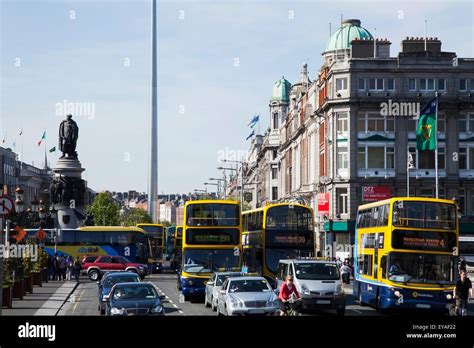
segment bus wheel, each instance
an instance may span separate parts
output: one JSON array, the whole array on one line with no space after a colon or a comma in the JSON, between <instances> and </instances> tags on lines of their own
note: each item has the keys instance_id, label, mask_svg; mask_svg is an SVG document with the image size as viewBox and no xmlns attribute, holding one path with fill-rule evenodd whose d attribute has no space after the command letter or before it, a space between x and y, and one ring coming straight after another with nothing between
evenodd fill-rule
<instances>
[{"instance_id":1,"label":"bus wheel","mask_svg":"<svg viewBox=\"0 0 474 348\"><path fill-rule=\"evenodd\" d=\"M89 271L88 275L91 281L97 281L99 278L100 274L98 270L94 269L90 271Z\"/></svg>"}]
</instances>

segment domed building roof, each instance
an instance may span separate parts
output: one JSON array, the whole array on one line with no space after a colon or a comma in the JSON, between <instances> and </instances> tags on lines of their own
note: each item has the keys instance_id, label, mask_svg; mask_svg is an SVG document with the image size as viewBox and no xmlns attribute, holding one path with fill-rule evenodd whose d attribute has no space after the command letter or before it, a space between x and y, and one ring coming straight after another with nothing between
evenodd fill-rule
<instances>
[{"instance_id":1,"label":"domed building roof","mask_svg":"<svg viewBox=\"0 0 474 348\"><path fill-rule=\"evenodd\" d=\"M283 77L282 78L275 82L272 93L271 101L288 102L289 102L289 96L291 87L291 83Z\"/></svg>"},{"instance_id":2,"label":"domed building roof","mask_svg":"<svg viewBox=\"0 0 474 348\"><path fill-rule=\"evenodd\" d=\"M350 49L351 41L356 39L363 40L373 40L372 34L367 30L361 26L361 21L357 19L349 19L343 21L340 28L333 34L327 43L326 47L324 52L346 49Z\"/></svg>"}]
</instances>

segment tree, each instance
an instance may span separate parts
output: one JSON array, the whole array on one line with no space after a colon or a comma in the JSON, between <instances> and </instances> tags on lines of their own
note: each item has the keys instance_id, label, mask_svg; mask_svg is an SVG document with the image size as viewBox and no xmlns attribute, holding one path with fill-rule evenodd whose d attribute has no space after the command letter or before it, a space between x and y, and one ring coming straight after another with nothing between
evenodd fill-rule
<instances>
[{"instance_id":1,"label":"tree","mask_svg":"<svg viewBox=\"0 0 474 348\"><path fill-rule=\"evenodd\" d=\"M121 216L121 221L122 225L127 226L134 226L140 223L153 223L152 219L144 209L138 208L131 208L131 209L126 212L125 212L123 216Z\"/></svg>"},{"instance_id":2,"label":"tree","mask_svg":"<svg viewBox=\"0 0 474 348\"><path fill-rule=\"evenodd\" d=\"M117 204L109 197L107 193L103 192L95 196L92 205L88 206L86 210L88 213L92 213L94 217L94 221L96 225L111 226L119 226L119 208Z\"/></svg>"}]
</instances>

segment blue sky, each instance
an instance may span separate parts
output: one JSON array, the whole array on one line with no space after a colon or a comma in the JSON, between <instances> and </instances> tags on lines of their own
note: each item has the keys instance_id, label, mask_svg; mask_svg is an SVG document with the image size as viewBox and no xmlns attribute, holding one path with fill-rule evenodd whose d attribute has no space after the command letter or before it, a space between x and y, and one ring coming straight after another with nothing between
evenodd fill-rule
<instances>
[{"instance_id":1,"label":"blue sky","mask_svg":"<svg viewBox=\"0 0 474 348\"><path fill-rule=\"evenodd\" d=\"M283 75L292 82L297 81L302 62L307 62L311 79L315 78L322 61L321 55L329 35L329 21L335 31L342 13L344 18L359 18L364 27L380 38L387 38L392 42L391 55L397 55L402 39L407 36L424 36L424 20L428 18L428 36L436 36L443 41L443 50L455 52L461 57L474 57L474 10L472 0L352 1L259 1L255 0L223 1L158 1L159 187L159 191L168 193L187 192L204 188L203 183L210 177L218 177L219 156L223 151L231 156L248 150L249 142L244 140L251 131L246 125L255 113L261 114L261 133L269 125L268 102L274 82ZM84 177L93 189L123 191L131 189L146 191L148 173L150 25L150 1L68 1L56 0L44 1L0 0L1 77L0 132L10 146L15 140L17 152L22 148L19 132L23 126L23 157L26 162L43 165L45 148L35 145L46 129L46 148L57 146L57 127L64 116L57 106L65 101L93 106L94 113L85 113L75 117L80 129L78 148L79 158L86 169ZM52 153L48 158L54 164L60 154Z\"/></svg>"}]
</instances>

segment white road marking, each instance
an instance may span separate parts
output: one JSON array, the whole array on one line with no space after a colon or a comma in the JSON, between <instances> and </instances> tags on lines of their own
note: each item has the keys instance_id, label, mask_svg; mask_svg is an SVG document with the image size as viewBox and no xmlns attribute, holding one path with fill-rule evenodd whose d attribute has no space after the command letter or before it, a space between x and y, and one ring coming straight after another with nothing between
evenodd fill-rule
<instances>
[{"instance_id":1,"label":"white road marking","mask_svg":"<svg viewBox=\"0 0 474 348\"><path fill-rule=\"evenodd\" d=\"M86 289L83 289L80 294L73 308L73 311L74 313L78 305L85 290Z\"/></svg>"},{"instance_id":2,"label":"white road marking","mask_svg":"<svg viewBox=\"0 0 474 348\"><path fill-rule=\"evenodd\" d=\"M350 309L353 311L357 313L362 314L362 312L356 309Z\"/></svg>"},{"instance_id":3,"label":"white road marking","mask_svg":"<svg viewBox=\"0 0 474 348\"><path fill-rule=\"evenodd\" d=\"M172 305L176 308L177 308L179 307L175 304Z\"/></svg>"},{"instance_id":4,"label":"white road marking","mask_svg":"<svg viewBox=\"0 0 474 348\"><path fill-rule=\"evenodd\" d=\"M184 314L182 310L177 311L181 314Z\"/></svg>"}]
</instances>

